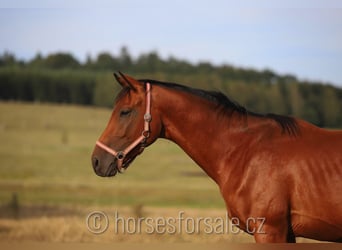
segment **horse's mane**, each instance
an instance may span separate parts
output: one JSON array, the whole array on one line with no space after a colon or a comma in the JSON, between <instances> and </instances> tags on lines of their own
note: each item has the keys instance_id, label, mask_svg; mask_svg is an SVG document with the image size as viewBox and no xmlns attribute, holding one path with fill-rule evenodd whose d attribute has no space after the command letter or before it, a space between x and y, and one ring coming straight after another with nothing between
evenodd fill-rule
<instances>
[{"instance_id":1,"label":"horse's mane","mask_svg":"<svg viewBox=\"0 0 342 250\"><path fill-rule=\"evenodd\" d=\"M284 133L291 135L297 135L299 131L298 125L295 119L292 117L270 113L266 114L262 114L250 111L249 111L244 107L239 104L235 101L231 99L221 92L215 91L208 91L200 89L193 88L176 83L164 82L154 80L146 79L140 79L139 81L144 83L148 82L153 85L163 86L168 88L181 91L192 94L198 96L215 103L220 107L222 107L224 111L237 112L240 114L245 115L249 114L255 116L262 118L266 118L274 120L282 129Z\"/></svg>"}]
</instances>

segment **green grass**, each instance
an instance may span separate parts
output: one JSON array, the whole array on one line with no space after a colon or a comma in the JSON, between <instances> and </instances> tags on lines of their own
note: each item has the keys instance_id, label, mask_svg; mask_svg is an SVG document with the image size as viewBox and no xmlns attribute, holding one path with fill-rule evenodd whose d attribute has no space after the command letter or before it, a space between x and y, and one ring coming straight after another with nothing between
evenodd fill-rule
<instances>
[{"instance_id":1,"label":"green grass","mask_svg":"<svg viewBox=\"0 0 342 250\"><path fill-rule=\"evenodd\" d=\"M224 204L216 185L209 177L195 174L203 171L177 146L171 142L164 140L159 140L138 157L125 174L110 178L103 178L96 176L91 167L90 158L95 142L105 127L110 116L111 110L98 108L60 105L17 103L0 103L0 204L8 203L13 193L17 193L20 202L29 204L84 205L129 205L140 204L152 206L169 206L206 207L223 208ZM183 173L196 173L191 175Z\"/></svg>"}]
</instances>

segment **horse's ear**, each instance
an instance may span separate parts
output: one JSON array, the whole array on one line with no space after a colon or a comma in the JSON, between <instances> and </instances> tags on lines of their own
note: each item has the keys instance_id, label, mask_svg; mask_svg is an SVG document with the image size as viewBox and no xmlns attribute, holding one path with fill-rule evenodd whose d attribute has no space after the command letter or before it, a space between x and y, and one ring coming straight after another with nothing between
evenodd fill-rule
<instances>
[{"instance_id":1,"label":"horse's ear","mask_svg":"<svg viewBox=\"0 0 342 250\"><path fill-rule=\"evenodd\" d=\"M136 91L143 85L140 82L133 78L127 75L122 74L124 73L119 72L119 75L115 73L114 72L114 76L118 83L124 88L128 87L129 88L134 91Z\"/></svg>"},{"instance_id":2,"label":"horse's ear","mask_svg":"<svg viewBox=\"0 0 342 250\"><path fill-rule=\"evenodd\" d=\"M119 76L117 73L113 73L114 76L117 82L124 88L132 88L130 81L127 79L125 75L120 72L119 71Z\"/></svg>"},{"instance_id":3,"label":"horse's ear","mask_svg":"<svg viewBox=\"0 0 342 250\"><path fill-rule=\"evenodd\" d=\"M117 82L123 87L123 82L122 84L120 77L116 74L118 73L113 73L113 75Z\"/></svg>"}]
</instances>

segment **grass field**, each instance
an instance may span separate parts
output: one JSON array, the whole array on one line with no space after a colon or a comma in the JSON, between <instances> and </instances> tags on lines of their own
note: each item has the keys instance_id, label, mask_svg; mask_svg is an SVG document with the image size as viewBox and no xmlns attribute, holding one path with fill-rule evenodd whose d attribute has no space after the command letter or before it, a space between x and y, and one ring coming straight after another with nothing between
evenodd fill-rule
<instances>
[{"instance_id":1,"label":"grass field","mask_svg":"<svg viewBox=\"0 0 342 250\"><path fill-rule=\"evenodd\" d=\"M124 214L136 217L147 214L153 217L162 215L169 216L182 209L192 216L225 216L225 207L216 184L204 174L180 148L171 142L164 140L159 140L138 157L126 172L113 178L100 178L93 172L90 161L90 157L95 142L107 124L111 110L98 108L42 104L12 103L0 103L0 216L0 241L70 241L74 242L103 241L116 242L127 241L140 242L159 241L181 242L214 241L253 241L252 237L244 234L234 235L164 235L113 235L109 233L101 235L94 235L87 231L84 221L88 213L95 210L109 211L120 210Z\"/></svg>"},{"instance_id":2,"label":"grass field","mask_svg":"<svg viewBox=\"0 0 342 250\"><path fill-rule=\"evenodd\" d=\"M91 167L90 158L95 142L107 124L111 111L107 109L88 108L82 107L11 103L0 103L0 136L1 140L0 151L1 166L0 171L0 203L7 202L13 192L17 193L21 202L26 203L63 204L108 205L132 205L137 204L165 206L212 207L219 208L224 207L217 186L207 177L202 172L176 145L168 141L160 140L149 148L133 163L125 174L110 178L102 178L95 175Z\"/></svg>"}]
</instances>

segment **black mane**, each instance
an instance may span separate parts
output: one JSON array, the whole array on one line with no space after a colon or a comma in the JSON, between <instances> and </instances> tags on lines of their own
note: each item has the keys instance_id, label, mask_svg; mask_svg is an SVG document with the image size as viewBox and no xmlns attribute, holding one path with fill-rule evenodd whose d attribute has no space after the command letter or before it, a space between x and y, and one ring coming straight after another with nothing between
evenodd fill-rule
<instances>
[{"instance_id":1,"label":"black mane","mask_svg":"<svg viewBox=\"0 0 342 250\"><path fill-rule=\"evenodd\" d=\"M231 99L221 92L215 91L208 91L189 87L175 83L156 81L157 80L142 79L138 81L146 83L148 82L153 85L157 85L189 93L203 98L213 102L220 106L226 111L234 111L244 115L248 114L259 117L271 119L275 121L282 129L283 133L287 133L290 135L297 135L299 131L298 125L294 118L287 116L274 114L270 113L266 114L262 114L249 111L247 109Z\"/></svg>"}]
</instances>

